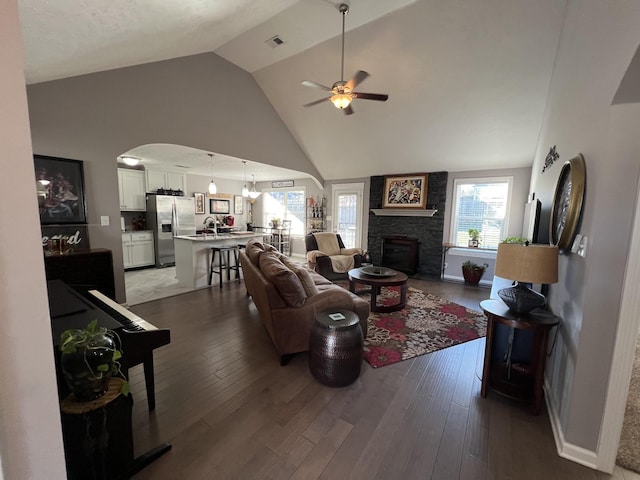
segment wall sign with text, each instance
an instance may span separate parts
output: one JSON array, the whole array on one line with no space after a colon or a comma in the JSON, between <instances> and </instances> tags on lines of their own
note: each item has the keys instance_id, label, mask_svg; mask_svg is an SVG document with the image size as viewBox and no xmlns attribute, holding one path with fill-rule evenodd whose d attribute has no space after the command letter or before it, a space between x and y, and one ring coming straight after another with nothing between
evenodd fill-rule
<instances>
[{"instance_id":1,"label":"wall sign with text","mask_svg":"<svg viewBox=\"0 0 640 480\"><path fill-rule=\"evenodd\" d=\"M294 185L294 180L283 180L281 181L272 181L272 188L276 188L293 187Z\"/></svg>"}]
</instances>

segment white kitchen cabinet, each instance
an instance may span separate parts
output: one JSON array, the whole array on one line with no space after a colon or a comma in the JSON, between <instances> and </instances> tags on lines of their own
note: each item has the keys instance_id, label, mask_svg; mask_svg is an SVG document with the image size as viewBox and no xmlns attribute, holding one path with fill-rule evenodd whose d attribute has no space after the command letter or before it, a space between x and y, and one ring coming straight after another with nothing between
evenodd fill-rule
<instances>
[{"instance_id":1,"label":"white kitchen cabinet","mask_svg":"<svg viewBox=\"0 0 640 480\"><path fill-rule=\"evenodd\" d=\"M145 199L146 193L144 172L138 170L124 169L118 168L118 175L119 187L120 211L146 211L146 201Z\"/></svg>"},{"instance_id":2,"label":"white kitchen cabinet","mask_svg":"<svg viewBox=\"0 0 640 480\"><path fill-rule=\"evenodd\" d=\"M181 173L151 169L146 168L147 191L151 192L155 192L159 189L163 189L180 190L185 192L186 186L186 181L185 174Z\"/></svg>"},{"instance_id":3,"label":"white kitchen cabinet","mask_svg":"<svg viewBox=\"0 0 640 480\"><path fill-rule=\"evenodd\" d=\"M122 233L123 261L125 269L130 268L154 265L155 261L153 233L149 231L140 232Z\"/></svg>"}]
</instances>

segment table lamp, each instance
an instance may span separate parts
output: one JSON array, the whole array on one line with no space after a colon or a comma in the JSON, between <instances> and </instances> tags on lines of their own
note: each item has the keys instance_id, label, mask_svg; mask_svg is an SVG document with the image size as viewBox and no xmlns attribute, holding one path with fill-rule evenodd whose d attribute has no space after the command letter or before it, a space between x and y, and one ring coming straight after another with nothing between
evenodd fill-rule
<instances>
[{"instance_id":1,"label":"table lamp","mask_svg":"<svg viewBox=\"0 0 640 480\"><path fill-rule=\"evenodd\" d=\"M509 309L518 314L526 314L535 308L544 306L546 301L545 297L525 284L549 284L558 282L558 250L556 246L532 244L503 243L499 244L496 258L495 275L517 282L514 286L499 290L498 295L509 308Z\"/></svg>"}]
</instances>

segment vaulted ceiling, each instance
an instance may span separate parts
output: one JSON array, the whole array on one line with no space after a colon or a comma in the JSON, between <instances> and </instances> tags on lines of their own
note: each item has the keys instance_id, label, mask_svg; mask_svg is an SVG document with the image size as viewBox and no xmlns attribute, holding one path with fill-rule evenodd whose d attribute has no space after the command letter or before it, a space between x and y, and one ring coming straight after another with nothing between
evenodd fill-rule
<instances>
[{"instance_id":1,"label":"vaulted ceiling","mask_svg":"<svg viewBox=\"0 0 640 480\"><path fill-rule=\"evenodd\" d=\"M354 99L354 114L347 116L327 102L304 108L304 104L327 96L325 91L300 85L304 79L330 86L340 78L341 40L341 17L333 0L186 0L175 2L112 0L108 2L87 2L83 0L18 0L25 44L25 71L28 84L211 51L251 73L307 156L325 179L353 178L379 174L443 170L454 171L531 166L542 119L564 14L564 0L350 0L350 13L346 16L345 81L358 69L372 74L356 90L390 94L387 103ZM284 42L275 48L268 40L276 36Z\"/></svg>"}]
</instances>

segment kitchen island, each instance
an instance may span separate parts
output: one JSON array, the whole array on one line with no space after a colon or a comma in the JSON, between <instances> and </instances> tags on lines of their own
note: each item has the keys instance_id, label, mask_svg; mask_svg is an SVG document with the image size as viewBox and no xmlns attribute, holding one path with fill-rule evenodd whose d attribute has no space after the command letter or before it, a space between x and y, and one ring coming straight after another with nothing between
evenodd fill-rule
<instances>
[{"instance_id":1,"label":"kitchen island","mask_svg":"<svg viewBox=\"0 0 640 480\"><path fill-rule=\"evenodd\" d=\"M235 232L227 234L218 234L216 238L213 234L202 234L174 237L176 277L180 287L199 288L207 286L212 252L211 247L232 246L247 242L251 238L262 238L264 234L255 232ZM218 276L214 275L212 281L214 285L218 284Z\"/></svg>"}]
</instances>

